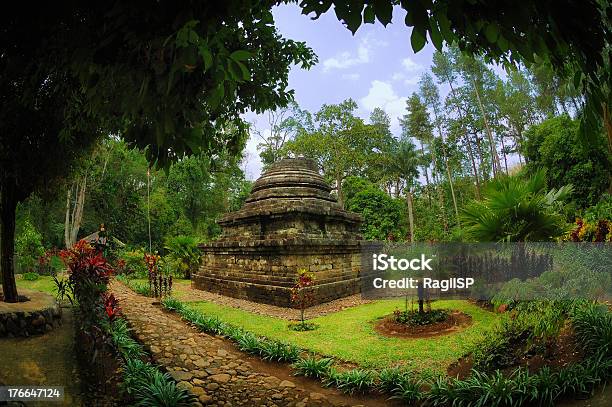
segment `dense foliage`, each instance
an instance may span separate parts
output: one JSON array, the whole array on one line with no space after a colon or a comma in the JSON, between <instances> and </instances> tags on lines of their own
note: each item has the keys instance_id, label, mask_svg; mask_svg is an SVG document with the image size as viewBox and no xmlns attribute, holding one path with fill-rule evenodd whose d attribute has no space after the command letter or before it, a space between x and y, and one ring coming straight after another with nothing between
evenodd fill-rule
<instances>
[{"instance_id":1,"label":"dense foliage","mask_svg":"<svg viewBox=\"0 0 612 407\"><path fill-rule=\"evenodd\" d=\"M557 189L570 184L574 186L571 196L579 208L585 208L596 202L607 189L610 184L610 169L612 165L607 149L605 137L600 133L595 133L593 140L585 140L579 135L578 122L565 115L545 120L539 124L531 127L525 133L525 139L523 149L527 163L528 174L533 174L539 169L545 169L548 187Z\"/></svg>"}]
</instances>

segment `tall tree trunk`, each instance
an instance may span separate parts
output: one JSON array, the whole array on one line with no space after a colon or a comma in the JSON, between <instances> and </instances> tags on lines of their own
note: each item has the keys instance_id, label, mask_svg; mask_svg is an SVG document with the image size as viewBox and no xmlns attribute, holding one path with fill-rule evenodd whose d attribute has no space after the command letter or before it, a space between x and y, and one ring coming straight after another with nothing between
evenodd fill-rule
<instances>
[{"instance_id":1,"label":"tall tree trunk","mask_svg":"<svg viewBox=\"0 0 612 407\"><path fill-rule=\"evenodd\" d=\"M481 198L480 186L480 182L478 173L474 158L473 152L471 146L467 129L463 121L464 116L462 111L459 105L457 105L456 109L462 122L463 126L464 139L468 150L468 155L471 162L476 184L476 191L477 199L480 200ZM456 93L453 85L453 81L447 76L447 80L453 96L456 100Z\"/></svg>"},{"instance_id":2,"label":"tall tree trunk","mask_svg":"<svg viewBox=\"0 0 612 407\"><path fill-rule=\"evenodd\" d=\"M477 134L474 134L475 137L477 150L481 169L483 167L484 159L484 155L480 141L480 140ZM489 172L482 169L482 174L484 182L485 181L487 181L489 177Z\"/></svg>"},{"instance_id":3,"label":"tall tree trunk","mask_svg":"<svg viewBox=\"0 0 612 407\"><path fill-rule=\"evenodd\" d=\"M442 158L444 162L446 170L452 198L457 221L460 228L457 204L456 198L454 190L453 181L451 174L447 156L446 153L443 134L440 124L437 108L434 103L433 109L437 127L440 138L441 138L443 151L442 152L443 156Z\"/></svg>"},{"instance_id":4,"label":"tall tree trunk","mask_svg":"<svg viewBox=\"0 0 612 407\"><path fill-rule=\"evenodd\" d=\"M74 207L71 208L71 203L72 187L68 190L66 204L65 228L65 232L64 234L66 247L69 248L73 246L76 242L82 221L86 190L87 180L87 174L81 180L77 180L74 186L74 192L75 196Z\"/></svg>"},{"instance_id":5,"label":"tall tree trunk","mask_svg":"<svg viewBox=\"0 0 612 407\"><path fill-rule=\"evenodd\" d=\"M605 102L602 106L603 114L603 120L607 135L609 156L612 156L612 118L610 108ZM610 173L609 178L609 185L608 192L612 195L612 173Z\"/></svg>"},{"instance_id":6,"label":"tall tree trunk","mask_svg":"<svg viewBox=\"0 0 612 407\"><path fill-rule=\"evenodd\" d=\"M458 210L457 201L453 185L450 169L449 165L448 160L445 160L446 169L450 187L453 204L457 222L460 229L461 225L459 217Z\"/></svg>"},{"instance_id":7,"label":"tall tree trunk","mask_svg":"<svg viewBox=\"0 0 612 407\"><path fill-rule=\"evenodd\" d=\"M413 207L413 203L412 192L411 188L407 186L406 189L406 196L408 212L409 224L410 232L409 230L410 236L410 242L413 243L414 241L414 226Z\"/></svg>"},{"instance_id":8,"label":"tall tree trunk","mask_svg":"<svg viewBox=\"0 0 612 407\"><path fill-rule=\"evenodd\" d=\"M430 193L430 183L428 170L428 166L425 164L423 164L424 172L425 172L426 184L426 188L428 200L428 203L430 208L430 210L432 205ZM425 158L424 145L422 141L420 139L420 144L421 152L423 159Z\"/></svg>"},{"instance_id":9,"label":"tall tree trunk","mask_svg":"<svg viewBox=\"0 0 612 407\"><path fill-rule=\"evenodd\" d=\"M4 297L4 301L10 303L14 303L18 301L18 297L14 273L14 263L13 259L14 255L15 220L17 201L15 180L12 178L4 178L0 187L0 270L2 274L2 284Z\"/></svg>"},{"instance_id":10,"label":"tall tree trunk","mask_svg":"<svg viewBox=\"0 0 612 407\"><path fill-rule=\"evenodd\" d=\"M486 113L485 113L476 81L473 79L472 81L475 91L479 108L481 112L483 118L488 139L489 139L490 146L492 158L493 176L494 178L501 170L501 165L499 157L497 153L496 145L493 138L492 132L490 128Z\"/></svg>"},{"instance_id":11,"label":"tall tree trunk","mask_svg":"<svg viewBox=\"0 0 612 407\"><path fill-rule=\"evenodd\" d=\"M507 174L509 173L508 167L507 156L504 142L502 137L501 139L502 151L504 162L506 175Z\"/></svg>"}]
</instances>

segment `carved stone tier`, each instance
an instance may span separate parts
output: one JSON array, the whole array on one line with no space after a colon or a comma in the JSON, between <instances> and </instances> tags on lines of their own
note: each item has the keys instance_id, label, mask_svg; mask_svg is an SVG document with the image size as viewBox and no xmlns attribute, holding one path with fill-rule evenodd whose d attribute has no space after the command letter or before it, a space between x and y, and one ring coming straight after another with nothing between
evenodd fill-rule
<instances>
[{"instance_id":1,"label":"carved stone tier","mask_svg":"<svg viewBox=\"0 0 612 407\"><path fill-rule=\"evenodd\" d=\"M224 231L218 240L200 245L203 252L201 268L192 277L192 284L196 288L244 299L281 306L291 306L290 289L295 282L299 270L305 269L315 273L314 303L325 302L360 292L361 238L359 234L361 216L343 210L330 194L331 189L319 173L315 161L303 158L286 158L276 163L254 183L251 194L241 209L225 216L218 222Z\"/></svg>"}]
</instances>

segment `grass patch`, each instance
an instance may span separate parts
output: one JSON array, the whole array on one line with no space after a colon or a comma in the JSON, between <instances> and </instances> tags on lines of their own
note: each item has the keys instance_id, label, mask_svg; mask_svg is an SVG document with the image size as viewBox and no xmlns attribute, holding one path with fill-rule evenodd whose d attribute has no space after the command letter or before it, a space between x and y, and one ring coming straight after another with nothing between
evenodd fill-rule
<instances>
[{"instance_id":1,"label":"grass patch","mask_svg":"<svg viewBox=\"0 0 612 407\"><path fill-rule=\"evenodd\" d=\"M21 288L26 289L48 293L55 297L57 294L56 287L51 276L45 276L39 275L36 280L28 280L21 278L16 278L16 283L18 290Z\"/></svg>"},{"instance_id":2,"label":"grass patch","mask_svg":"<svg viewBox=\"0 0 612 407\"><path fill-rule=\"evenodd\" d=\"M356 363L365 368L374 368L379 369L400 364L412 370L424 370L431 369L438 372L445 372L447 366L470 350L496 322L499 317L465 301L438 301L431 305L435 309L452 309L461 311L472 316L473 324L461 332L443 336L418 339L390 338L379 335L375 330L373 321L390 314L397 308L403 307L403 300L381 300L309 320L319 327L313 331L297 332L290 329L286 320L251 313L247 311L208 302L194 302L185 304L191 309L211 317L217 317L223 321L257 335L295 345L309 351L347 361Z\"/></svg>"}]
</instances>

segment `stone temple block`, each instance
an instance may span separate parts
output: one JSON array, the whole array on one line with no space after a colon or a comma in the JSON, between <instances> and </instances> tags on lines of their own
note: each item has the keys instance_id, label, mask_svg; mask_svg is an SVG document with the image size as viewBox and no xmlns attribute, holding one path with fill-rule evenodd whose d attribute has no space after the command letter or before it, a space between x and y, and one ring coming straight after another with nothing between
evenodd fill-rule
<instances>
[{"instance_id":1,"label":"stone temple block","mask_svg":"<svg viewBox=\"0 0 612 407\"><path fill-rule=\"evenodd\" d=\"M361 242L359 231L361 216L344 210L330 194L331 189L319 172L315 162L305 158L286 158L276 163L255 182L250 195L241 209L226 215L218 222L224 231L219 239L200 245L203 255L200 268L192 277L192 285L196 288L229 296L274 305L291 307L290 289L296 281L298 270L305 269L315 273L315 285L314 291L315 303L322 303L360 292Z\"/></svg>"}]
</instances>

